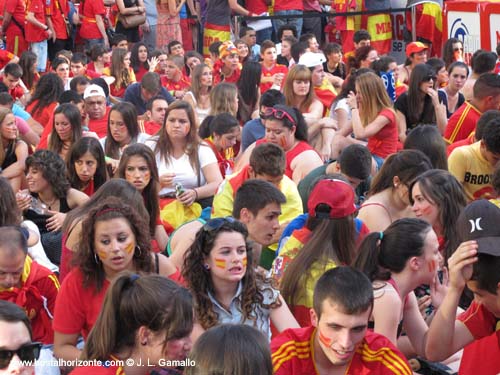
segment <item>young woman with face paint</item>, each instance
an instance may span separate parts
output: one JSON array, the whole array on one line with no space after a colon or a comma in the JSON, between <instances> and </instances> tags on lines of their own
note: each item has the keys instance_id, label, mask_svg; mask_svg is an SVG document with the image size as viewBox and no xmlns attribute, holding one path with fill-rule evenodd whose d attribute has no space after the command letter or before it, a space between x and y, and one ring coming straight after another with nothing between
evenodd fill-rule
<instances>
[{"instance_id":1,"label":"young woman with face paint","mask_svg":"<svg viewBox=\"0 0 500 375\"><path fill-rule=\"evenodd\" d=\"M150 148L142 144L135 144L126 148L120 161L117 172L117 176L124 179L136 187L136 189L143 195L145 207L149 214L149 222L150 234L154 240L153 247L153 251L157 252L161 252L166 248L168 241L168 236L161 222L159 214L159 202L158 198L159 182L158 170L156 164L155 157Z\"/></svg>"},{"instance_id":2,"label":"young woman with face paint","mask_svg":"<svg viewBox=\"0 0 500 375\"><path fill-rule=\"evenodd\" d=\"M211 116L204 121L200 126L199 135L212 149L217 158L218 164L223 178L228 175L234 172L234 159L235 155L233 147L236 144L241 132L239 124L235 117L228 113L222 113L215 116Z\"/></svg>"},{"instance_id":3,"label":"young woman with face paint","mask_svg":"<svg viewBox=\"0 0 500 375\"><path fill-rule=\"evenodd\" d=\"M268 279L264 279L261 274L255 272L252 247L247 242L248 233L244 225L235 219L230 217L213 219L207 222L198 232L192 245L188 250L185 256L183 271L183 276L195 299L195 311L198 321L204 330L223 323L238 323L253 326L266 335L270 335L270 320L279 332L287 328L298 328L298 324L280 295Z\"/></svg>"},{"instance_id":4,"label":"young woman with face paint","mask_svg":"<svg viewBox=\"0 0 500 375\"><path fill-rule=\"evenodd\" d=\"M61 287L56 303L53 326L55 331L54 340L54 351L58 357L70 360L80 357L80 351L76 346L79 336L82 335L86 339L98 316L107 289L122 271L127 271L159 274L178 280L178 273L166 256L153 254L151 250L151 242L147 222L130 206L126 204L120 199L111 197L102 201L91 209L83 220L78 250L74 256L76 265L66 277Z\"/></svg>"},{"instance_id":5,"label":"young woman with face paint","mask_svg":"<svg viewBox=\"0 0 500 375\"><path fill-rule=\"evenodd\" d=\"M374 309L368 327L387 337L394 345L398 345L398 340L403 328L406 333L416 353L421 356L425 356L425 338L428 327L420 311L416 296L413 292L415 288L423 284L431 285L431 296L433 305L439 306L447 290L446 285L448 280L446 268L444 272L443 283L438 279L438 270L442 260L437 237L430 224L423 220L411 218L398 220L393 223L383 232L374 232L366 236L359 248L358 256L354 262L354 267L364 272L372 281L374 288ZM400 343L400 349L404 351L404 343Z\"/></svg>"}]
</instances>

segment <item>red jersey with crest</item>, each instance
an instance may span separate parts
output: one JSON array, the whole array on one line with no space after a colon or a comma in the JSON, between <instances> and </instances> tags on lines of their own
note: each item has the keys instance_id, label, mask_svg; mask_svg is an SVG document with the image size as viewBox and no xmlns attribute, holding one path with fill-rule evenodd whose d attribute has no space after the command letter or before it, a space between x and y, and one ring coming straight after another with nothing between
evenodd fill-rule
<instances>
[{"instance_id":1,"label":"red jersey with crest","mask_svg":"<svg viewBox=\"0 0 500 375\"><path fill-rule=\"evenodd\" d=\"M267 77L265 78L273 77L275 74L282 73L284 74L284 77L282 81L284 84L286 76L288 72L288 68L284 65L278 64L274 64L272 68L270 69L266 68L263 63L262 65L261 63L262 69L262 77ZM261 82L260 85L261 94L268 90L272 87L273 83L272 81L268 82Z\"/></svg>"}]
</instances>

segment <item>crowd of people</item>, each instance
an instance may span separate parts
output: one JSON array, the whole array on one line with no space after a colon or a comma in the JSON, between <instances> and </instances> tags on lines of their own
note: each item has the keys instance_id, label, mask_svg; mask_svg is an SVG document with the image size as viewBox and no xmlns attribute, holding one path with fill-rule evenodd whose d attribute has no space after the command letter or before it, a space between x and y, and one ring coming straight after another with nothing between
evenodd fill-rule
<instances>
[{"instance_id":1,"label":"crowd of people","mask_svg":"<svg viewBox=\"0 0 500 375\"><path fill-rule=\"evenodd\" d=\"M323 40L322 32L307 18L276 19L266 30L242 26L236 39L228 27L231 10L247 17L265 12L250 1L245 8L234 0L210 0L204 17L203 55L194 51L193 30L185 9L203 19L192 0L119 0L107 11L102 0L86 0L77 7L69 0L6 2L2 28L8 50L0 50L0 313L0 373L47 374L356 374L496 374L500 372L500 229L500 65L497 53L480 49L466 62L462 41L452 38L444 43L441 60L431 46L421 41L406 44L406 61L401 65L371 42L371 34L362 29L352 34L353 51ZM301 14L293 0L275 15ZM73 367L74 360L102 361Z\"/></svg>"}]
</instances>

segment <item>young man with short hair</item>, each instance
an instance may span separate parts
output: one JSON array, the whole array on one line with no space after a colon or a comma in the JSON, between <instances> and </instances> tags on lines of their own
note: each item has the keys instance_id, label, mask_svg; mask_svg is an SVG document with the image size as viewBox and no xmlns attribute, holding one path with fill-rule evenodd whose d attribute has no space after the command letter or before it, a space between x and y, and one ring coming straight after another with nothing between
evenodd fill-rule
<instances>
[{"instance_id":1,"label":"young man with short hair","mask_svg":"<svg viewBox=\"0 0 500 375\"><path fill-rule=\"evenodd\" d=\"M287 329L271 341L271 348L274 373L278 375L320 374L347 374L411 375L412 372L403 354L384 336L367 330L373 307L373 289L370 280L362 272L346 266L339 266L324 273L317 282L313 297L313 307L310 311L311 327L296 329Z\"/></svg>"},{"instance_id":2,"label":"young man with short hair","mask_svg":"<svg viewBox=\"0 0 500 375\"><path fill-rule=\"evenodd\" d=\"M182 99L184 95L188 90L191 84L190 79L183 74L184 64L184 57L177 55L171 55L167 58L165 71L165 75L161 76L161 82L162 86L166 88L172 96L178 99Z\"/></svg>"},{"instance_id":3,"label":"young man with short hair","mask_svg":"<svg viewBox=\"0 0 500 375\"><path fill-rule=\"evenodd\" d=\"M185 52L183 46L181 42L176 40L172 40L167 46L168 54L170 56L179 56L184 57Z\"/></svg>"},{"instance_id":4,"label":"young man with short hair","mask_svg":"<svg viewBox=\"0 0 500 375\"><path fill-rule=\"evenodd\" d=\"M319 48L319 44L317 40L316 35L311 33L305 33L307 34L302 34L300 38L299 39L300 42L306 42L308 45L310 51L314 53L316 53L320 52Z\"/></svg>"},{"instance_id":5,"label":"young man with short hair","mask_svg":"<svg viewBox=\"0 0 500 375\"><path fill-rule=\"evenodd\" d=\"M449 119L443 137L448 144L465 139L474 131L476 124L483 112L490 110L496 110L500 109L500 76L493 73L484 73L476 81L474 85L473 98L469 101L464 102L453 114Z\"/></svg>"},{"instance_id":6,"label":"young man with short hair","mask_svg":"<svg viewBox=\"0 0 500 375\"><path fill-rule=\"evenodd\" d=\"M367 30L362 29L355 31L353 37L353 41L354 49L345 53L344 58L344 62L348 61L350 57L354 57L355 55L355 51L359 48L365 46L369 46L371 43L371 36Z\"/></svg>"},{"instance_id":7,"label":"young man with short hair","mask_svg":"<svg viewBox=\"0 0 500 375\"><path fill-rule=\"evenodd\" d=\"M156 96L147 102L146 107L146 113L147 119L144 123L143 129L141 131L147 134L152 135L156 134L164 124L166 111L168 107L168 102L164 97L160 96Z\"/></svg>"},{"instance_id":8,"label":"young man with short hair","mask_svg":"<svg viewBox=\"0 0 500 375\"><path fill-rule=\"evenodd\" d=\"M138 116L142 116L146 111L146 104L149 100L158 95L163 96L169 104L175 100L172 96L161 84L160 76L154 72L147 72L143 77L140 83L137 82L127 87L124 97L124 101L127 101L131 103L136 107Z\"/></svg>"},{"instance_id":9,"label":"young man with short hair","mask_svg":"<svg viewBox=\"0 0 500 375\"><path fill-rule=\"evenodd\" d=\"M460 91L463 94L466 101L470 101L474 96L474 86L476 81L482 74L495 72L495 66L497 59L497 55L493 52L481 49L478 49L473 55L471 61L471 65L472 71L471 73L465 82L464 85Z\"/></svg>"},{"instance_id":10,"label":"young man with short hair","mask_svg":"<svg viewBox=\"0 0 500 375\"><path fill-rule=\"evenodd\" d=\"M280 90L283 86L288 71L287 67L276 62L277 56L275 45L271 40L264 41L260 47L260 55L262 58L262 71L260 87L261 95L273 87Z\"/></svg>"},{"instance_id":11,"label":"young man with short hair","mask_svg":"<svg viewBox=\"0 0 500 375\"><path fill-rule=\"evenodd\" d=\"M485 126L481 140L470 145L460 147L455 149L450 155L448 159L449 172L456 177L459 182L463 185L468 202L483 198L493 198L497 197L491 184L493 172L500 159L500 117L489 121Z\"/></svg>"},{"instance_id":12,"label":"young man with short hair","mask_svg":"<svg viewBox=\"0 0 500 375\"><path fill-rule=\"evenodd\" d=\"M27 94L29 94L29 91L24 89L21 85L21 78L23 73L22 69L20 65L16 63L10 63L5 66L2 76L1 77L2 81L7 87L9 93L15 101L20 100L25 105L27 101Z\"/></svg>"},{"instance_id":13,"label":"young man with short hair","mask_svg":"<svg viewBox=\"0 0 500 375\"><path fill-rule=\"evenodd\" d=\"M71 60L70 64L71 76L74 77L80 76L84 76L86 75L86 71L88 60L87 56L83 53L79 52L75 52L72 57Z\"/></svg>"},{"instance_id":14,"label":"young man with short hair","mask_svg":"<svg viewBox=\"0 0 500 375\"><path fill-rule=\"evenodd\" d=\"M498 329L500 317L500 208L486 200L479 200L468 205L460 216L459 224L465 239L448 261L449 281L447 293L435 315L427 332L426 351L427 358L434 361L443 360L464 347L459 374L500 374L499 347L500 333ZM457 317L456 313L460 297L466 285L474 294L474 300L467 310Z\"/></svg>"}]
</instances>

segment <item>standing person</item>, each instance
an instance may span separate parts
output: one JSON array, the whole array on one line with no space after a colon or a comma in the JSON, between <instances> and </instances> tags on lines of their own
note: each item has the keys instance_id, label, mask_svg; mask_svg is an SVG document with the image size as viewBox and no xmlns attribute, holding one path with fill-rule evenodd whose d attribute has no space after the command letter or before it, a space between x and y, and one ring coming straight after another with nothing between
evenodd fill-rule
<instances>
[{"instance_id":1,"label":"standing person","mask_svg":"<svg viewBox=\"0 0 500 375\"><path fill-rule=\"evenodd\" d=\"M179 14L186 0L182 0L178 1L174 0L156 0L157 2L158 19L156 44L155 48L162 50L167 51L169 43L173 41L182 41L182 37Z\"/></svg>"},{"instance_id":2,"label":"standing person","mask_svg":"<svg viewBox=\"0 0 500 375\"><path fill-rule=\"evenodd\" d=\"M146 11L143 0L117 0L116 5L118 9L118 14L117 21L115 29L117 33L122 34L126 36L128 42L131 44L138 42L140 39L139 30L139 26L131 27L127 29L121 21L120 16L144 15Z\"/></svg>"},{"instance_id":3,"label":"standing person","mask_svg":"<svg viewBox=\"0 0 500 375\"><path fill-rule=\"evenodd\" d=\"M304 8L303 1L301 0L293 0L289 1L285 0L277 0L274 4L274 15L278 16L282 16L283 18L272 19L272 23L275 34L279 36L279 31L282 26L286 25L295 27L296 32L294 36L299 39L302 32L303 22L303 18L301 17L287 18L288 15L295 16L302 16Z\"/></svg>"},{"instance_id":4,"label":"standing person","mask_svg":"<svg viewBox=\"0 0 500 375\"><path fill-rule=\"evenodd\" d=\"M103 44L104 48L109 49L110 45L106 31L104 21L104 17L106 17L106 10L104 6L104 2L101 0L86 0L85 2L80 4L79 12L82 20L81 22L80 37L85 40L85 50L89 52L94 45Z\"/></svg>"},{"instance_id":5,"label":"standing person","mask_svg":"<svg viewBox=\"0 0 500 375\"><path fill-rule=\"evenodd\" d=\"M67 26L67 22L71 32L73 27L71 21L69 21L69 12L70 8L68 0L54 0L51 2L50 17L53 31L53 35L48 41L48 53L49 61L53 61L56 56L56 53L66 48L72 37L71 33L68 34Z\"/></svg>"},{"instance_id":6,"label":"standing person","mask_svg":"<svg viewBox=\"0 0 500 375\"><path fill-rule=\"evenodd\" d=\"M385 337L367 330L369 318L372 312L374 300L371 282L364 274L352 268L343 266L329 270L322 275L315 287L313 297L313 307L310 311L311 319L311 327L287 330L272 340L271 345L273 368L276 375L293 375L318 373L331 374L339 373L392 375L399 374L410 375L411 370L403 354ZM298 351L301 355L293 355Z\"/></svg>"},{"instance_id":7,"label":"standing person","mask_svg":"<svg viewBox=\"0 0 500 375\"><path fill-rule=\"evenodd\" d=\"M298 326L289 309L277 290L273 288L270 280L263 277L255 271L254 255L251 246L247 241L248 231L244 225L231 217L213 219L207 222L198 232L193 243L185 255L184 261L183 274L188 286L194 297L196 317L202 328L207 329L223 323L238 323L254 326L266 336L270 336L270 325L271 321L280 332L287 328L294 328Z\"/></svg>"},{"instance_id":8,"label":"standing person","mask_svg":"<svg viewBox=\"0 0 500 375\"><path fill-rule=\"evenodd\" d=\"M21 56L23 52L28 50L29 44L25 38L25 30L24 30L26 10L26 3L22 0L17 0L15 1L6 1L5 4L1 29L1 33L5 38L6 46L6 50L17 56Z\"/></svg>"},{"instance_id":9,"label":"standing person","mask_svg":"<svg viewBox=\"0 0 500 375\"><path fill-rule=\"evenodd\" d=\"M120 361L124 364L76 367L70 374L129 374L145 375L150 373L150 366L171 368L166 362L184 361L191 348L191 340L189 336L193 328L192 297L186 289L177 285L172 281L157 275L142 275L126 273L116 280L106 293L101 312L86 342L81 359L88 361L94 360L107 361Z\"/></svg>"},{"instance_id":10,"label":"standing person","mask_svg":"<svg viewBox=\"0 0 500 375\"><path fill-rule=\"evenodd\" d=\"M231 13L233 12L243 16L254 16L250 11L243 7L235 0L214 0L208 1L207 10L207 17L204 25L203 44L203 54L205 58L210 56L209 48L210 44L216 41L220 41L223 42L231 40L231 32L230 28L231 18Z\"/></svg>"},{"instance_id":11,"label":"standing person","mask_svg":"<svg viewBox=\"0 0 500 375\"><path fill-rule=\"evenodd\" d=\"M142 40L151 51L155 49L157 45L157 27L159 14L158 13L157 3L156 0L143 0L144 2L146 17L146 22L141 26L142 34Z\"/></svg>"},{"instance_id":12,"label":"standing person","mask_svg":"<svg viewBox=\"0 0 500 375\"><path fill-rule=\"evenodd\" d=\"M26 14L26 19L25 30L26 40L30 45L30 50L36 54L38 58L37 63L38 72L45 72L48 59L48 44L47 40L53 38L54 29L49 26L48 20L50 17L50 9L47 8L50 3L45 3L41 0L34 0L27 3Z\"/></svg>"}]
</instances>

